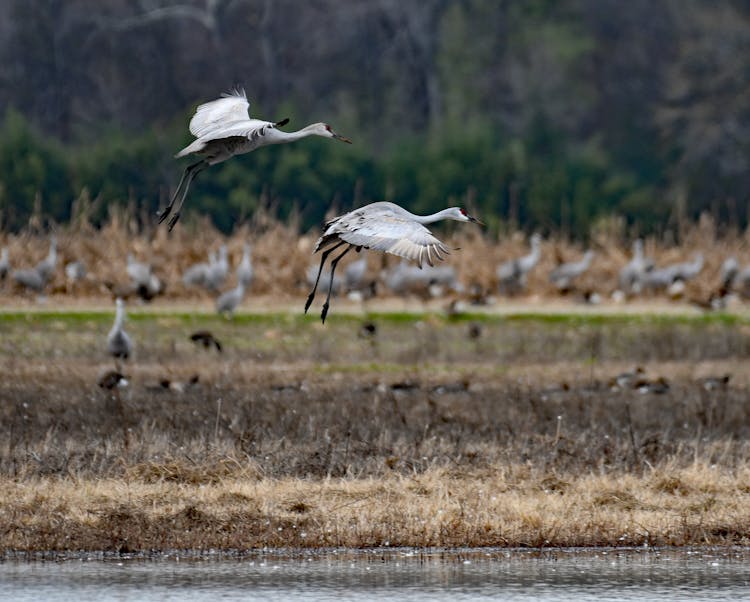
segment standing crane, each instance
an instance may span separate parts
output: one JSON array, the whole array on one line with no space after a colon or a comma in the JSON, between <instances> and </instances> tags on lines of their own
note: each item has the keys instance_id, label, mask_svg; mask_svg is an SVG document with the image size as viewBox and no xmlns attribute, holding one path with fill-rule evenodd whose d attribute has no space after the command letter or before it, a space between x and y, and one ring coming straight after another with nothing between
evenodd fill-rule
<instances>
[{"instance_id":1,"label":"standing crane","mask_svg":"<svg viewBox=\"0 0 750 602\"><path fill-rule=\"evenodd\" d=\"M245 287L244 283L240 281L236 287L225 292L217 298L216 305L217 313L221 315L232 317L235 310L243 301L245 292Z\"/></svg>"},{"instance_id":2,"label":"standing crane","mask_svg":"<svg viewBox=\"0 0 750 602\"><path fill-rule=\"evenodd\" d=\"M527 276L530 271L536 266L540 259L541 255L541 245L542 239L540 234L534 233L530 239L531 252L526 255L506 261L497 267L496 271L500 284L501 290L513 294L520 292L526 286Z\"/></svg>"},{"instance_id":3,"label":"standing crane","mask_svg":"<svg viewBox=\"0 0 750 602\"><path fill-rule=\"evenodd\" d=\"M353 248L358 252L363 248L385 252L411 260L416 260L420 268L425 259L430 266L434 265L432 258L443 259L441 253L449 254L449 248L434 236L424 225L445 219L482 224L479 220L467 214L463 208L452 207L427 216L418 216L393 203L387 202L376 202L334 218L327 222L323 233L316 243L313 253L323 250L316 280L305 306L305 314L313 301L325 261L333 251L345 245L345 249L331 261L329 287L327 297L322 309L321 318L324 323L328 311L336 266L341 259Z\"/></svg>"},{"instance_id":4,"label":"standing crane","mask_svg":"<svg viewBox=\"0 0 750 602\"><path fill-rule=\"evenodd\" d=\"M243 255L241 261L236 270L238 282L241 282L247 289L252 282L254 274L251 256L251 246L246 243L243 246Z\"/></svg>"},{"instance_id":5,"label":"standing crane","mask_svg":"<svg viewBox=\"0 0 750 602\"><path fill-rule=\"evenodd\" d=\"M569 290L574 280L576 279L588 270L595 255L594 250L587 250L581 260L572 262L563 263L559 265L550 272L549 277L550 282L555 285L558 291L565 292Z\"/></svg>"},{"instance_id":6,"label":"standing crane","mask_svg":"<svg viewBox=\"0 0 750 602\"><path fill-rule=\"evenodd\" d=\"M122 359L128 359L133 351L133 344L129 335L124 331L123 324L125 317L124 301L120 298L116 298L116 314L114 323L107 337L107 352L117 360Z\"/></svg>"},{"instance_id":7,"label":"standing crane","mask_svg":"<svg viewBox=\"0 0 750 602\"><path fill-rule=\"evenodd\" d=\"M294 132L284 132L278 129L288 123L288 119L272 122L249 118L249 104L244 90L237 89L216 100L198 106L189 124L189 131L197 138L192 143L177 153L174 157L179 158L194 154L202 156L202 159L188 166L185 170L174 194L166 208L158 214L160 224L171 214L168 224L170 232L178 220L181 209L192 181L205 168L225 161L236 155L248 153L262 146L290 142L313 135L332 138L351 144L350 140L334 132L327 123L314 123Z\"/></svg>"}]
</instances>

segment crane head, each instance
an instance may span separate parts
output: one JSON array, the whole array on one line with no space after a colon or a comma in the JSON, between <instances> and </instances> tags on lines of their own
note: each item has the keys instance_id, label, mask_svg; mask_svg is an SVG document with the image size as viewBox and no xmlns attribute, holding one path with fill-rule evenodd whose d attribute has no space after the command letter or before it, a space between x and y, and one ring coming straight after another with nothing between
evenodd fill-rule
<instances>
[{"instance_id":1,"label":"crane head","mask_svg":"<svg viewBox=\"0 0 750 602\"><path fill-rule=\"evenodd\" d=\"M457 210L457 215L455 219L458 221L465 221L472 222L476 223L480 225L484 225L484 223L478 219L470 215L462 208L458 207Z\"/></svg>"},{"instance_id":2,"label":"crane head","mask_svg":"<svg viewBox=\"0 0 750 602\"><path fill-rule=\"evenodd\" d=\"M340 135L333 131L330 125L324 123L316 124L316 125L321 126L319 135L326 137L331 137L346 143L351 144L351 140L345 137Z\"/></svg>"}]
</instances>

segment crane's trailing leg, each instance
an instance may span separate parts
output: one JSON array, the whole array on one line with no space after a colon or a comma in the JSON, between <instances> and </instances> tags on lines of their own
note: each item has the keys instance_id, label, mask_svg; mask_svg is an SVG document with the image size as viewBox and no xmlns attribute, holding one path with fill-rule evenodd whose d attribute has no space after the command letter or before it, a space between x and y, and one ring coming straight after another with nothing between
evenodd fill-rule
<instances>
[{"instance_id":1,"label":"crane's trailing leg","mask_svg":"<svg viewBox=\"0 0 750 602\"><path fill-rule=\"evenodd\" d=\"M314 299L317 289L324 264L327 258L331 252L345 243L342 241L323 252L321 257L321 261L313 289L309 295L305 307L305 312L306 314Z\"/></svg>"},{"instance_id":2,"label":"crane's trailing leg","mask_svg":"<svg viewBox=\"0 0 750 602\"><path fill-rule=\"evenodd\" d=\"M329 286L326 300L322 308L321 317L323 323L324 323L328 312L330 299L333 287L334 275L335 270L338 263L353 247L350 244L343 252L331 261L330 268L331 269L330 276Z\"/></svg>"},{"instance_id":3,"label":"crane's trailing leg","mask_svg":"<svg viewBox=\"0 0 750 602\"><path fill-rule=\"evenodd\" d=\"M183 174L172 198L166 208L162 211L158 213L159 223L162 223L172 212L178 198L177 207L168 224L170 232L180 217L180 211L186 197L189 186L195 176L209 165L207 161L201 160L187 167Z\"/></svg>"}]
</instances>

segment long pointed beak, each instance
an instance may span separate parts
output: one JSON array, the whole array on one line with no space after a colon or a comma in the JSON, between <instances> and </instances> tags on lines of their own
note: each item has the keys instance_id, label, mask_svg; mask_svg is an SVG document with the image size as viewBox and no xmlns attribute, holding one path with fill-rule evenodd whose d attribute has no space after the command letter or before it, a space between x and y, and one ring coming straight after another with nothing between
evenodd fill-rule
<instances>
[{"instance_id":1,"label":"long pointed beak","mask_svg":"<svg viewBox=\"0 0 750 602\"><path fill-rule=\"evenodd\" d=\"M486 225L482 221L476 218L469 215L467 215L467 217L471 223L472 222L476 223L481 226L482 226Z\"/></svg>"},{"instance_id":2,"label":"long pointed beak","mask_svg":"<svg viewBox=\"0 0 750 602\"><path fill-rule=\"evenodd\" d=\"M351 140L345 137L335 133L333 133L333 136L334 138L346 143L351 144L352 144Z\"/></svg>"}]
</instances>

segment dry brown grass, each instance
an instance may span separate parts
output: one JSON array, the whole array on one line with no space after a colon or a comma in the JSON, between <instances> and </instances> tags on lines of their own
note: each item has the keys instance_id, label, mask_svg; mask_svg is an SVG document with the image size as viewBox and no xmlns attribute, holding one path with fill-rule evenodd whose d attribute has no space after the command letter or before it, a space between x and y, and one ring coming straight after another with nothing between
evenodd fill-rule
<instances>
[{"instance_id":1,"label":"dry brown grass","mask_svg":"<svg viewBox=\"0 0 750 602\"><path fill-rule=\"evenodd\" d=\"M214 229L206 219L187 225L180 224L171 235L165 229L152 226L141 229L134 215L114 209L109 222L99 230L82 221L56 230L60 245L60 262L50 290L54 298L108 298L110 293L103 283L126 284L125 259L129 251L139 260L151 262L157 275L166 283L165 299L191 301L210 298L206 293L182 286L181 275L190 264L206 260L207 253L224 243L228 244L231 265L238 265L244 241L252 243L256 275L251 294L283 301L291 296L300 297L307 288L306 273L309 266L318 262L310 253L319 231L299 235L296 224L285 225L259 211L253 222L240 227L228 238ZM706 299L719 285L719 267L726 257L733 255L744 265L750 263L750 247L747 235L729 232L719 236L711 220L705 217L697 225L683 228L678 245L653 237L646 239L646 252L660 265L687 260L697 251L704 252L706 263L701 275L689 284L684 297ZM528 253L527 239L519 233L491 238L474 226L448 224L441 235L451 247L461 248L447 259L456 268L464 284L478 283L487 292L497 291L496 268L502 261ZM576 284L581 291L596 291L607 296L617 287L617 273L630 258L630 243L611 229L593 233L591 246L597 253L593 266ZM529 277L527 296L532 299L554 299L560 297L548 280L548 274L560 260L570 261L580 258L584 249L553 236L543 242L541 262ZM48 237L30 230L19 234L0 234L0 246L8 246L13 267L31 267L47 253ZM89 278L73 286L65 280L64 263L80 259L88 266ZM371 253L369 258L370 276L375 280L384 266L394 264L399 259ZM22 291L8 285L0 288L0 297L19 299ZM379 287L379 296L389 295L385 287ZM225 288L234 284L230 277Z\"/></svg>"},{"instance_id":2,"label":"dry brown grass","mask_svg":"<svg viewBox=\"0 0 750 602\"><path fill-rule=\"evenodd\" d=\"M582 546L747 545L750 541L750 468L745 464L730 471L700 462L684 467L666 465L641 475L567 474L564 487L549 487L549 477L532 465L517 462L466 470L435 468L416 474L392 473L379 478L303 480L295 479L249 478L243 475L227 475L211 483L142 479L130 473L124 478L94 480L46 478L21 481L3 478L0 510L3 527L0 539L5 550L102 550L127 551L183 549L222 549L331 547L426 546ZM664 487L665 482L679 482L678 488Z\"/></svg>"}]
</instances>

